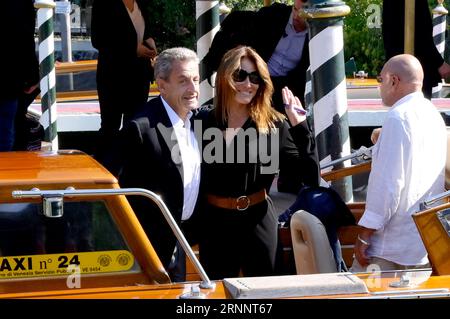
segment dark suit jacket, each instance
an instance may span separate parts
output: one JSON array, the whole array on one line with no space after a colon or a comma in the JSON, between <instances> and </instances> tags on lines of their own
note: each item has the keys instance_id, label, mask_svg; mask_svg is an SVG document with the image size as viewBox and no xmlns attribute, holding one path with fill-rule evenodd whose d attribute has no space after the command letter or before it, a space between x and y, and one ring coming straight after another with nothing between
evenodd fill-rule
<instances>
[{"instance_id":1,"label":"dark suit jacket","mask_svg":"<svg viewBox=\"0 0 450 319\"><path fill-rule=\"evenodd\" d=\"M424 85L423 89L424 93L427 97L431 97L431 89L442 79L437 69L445 62L436 48L433 39L432 32L433 26L427 0L416 0L415 3L415 55L421 63L424 70ZM383 3L383 37L386 59L387 60L394 56L404 52L404 0L385 0Z\"/></svg>"},{"instance_id":2,"label":"dark suit jacket","mask_svg":"<svg viewBox=\"0 0 450 319\"><path fill-rule=\"evenodd\" d=\"M121 0L95 0L92 7L91 38L92 45L99 51L97 73L97 82L99 94L113 95L114 99L118 99L123 96L126 100L123 102L133 103L132 99L137 97L145 102L148 95L149 83L153 76L153 71L149 59L141 58L137 57L137 35L131 20L125 6ZM145 27L144 40L151 36L151 26L148 17L148 0L136 0L145 22Z\"/></svg>"},{"instance_id":3,"label":"dark suit jacket","mask_svg":"<svg viewBox=\"0 0 450 319\"><path fill-rule=\"evenodd\" d=\"M209 77L218 68L222 56L229 50L239 45L245 45L253 47L267 63L274 51L281 37L282 37L292 11L292 6L288 6L280 3L275 3L270 6L261 8L258 12L246 11L234 11L228 15L222 23L221 28L215 36L208 54L205 56L202 77ZM307 36L302 53L302 57L297 67L293 69L283 81L284 85L288 85L295 95L297 95L303 103L304 98L304 94L306 71L309 65L309 41ZM279 104L281 99L281 88L276 86L274 98ZM277 82L273 84L277 86Z\"/></svg>"},{"instance_id":4,"label":"dark suit jacket","mask_svg":"<svg viewBox=\"0 0 450 319\"><path fill-rule=\"evenodd\" d=\"M140 112L123 128L122 145L123 167L119 175L119 182L122 187L137 187L147 189L161 196L177 223L181 223L184 193L182 176L183 172L182 163L176 164L172 159L171 153L173 148L177 143L176 139L171 141L170 137L173 130L170 119L163 105L160 97L150 100ZM137 216L165 267L169 265L176 241L174 236L158 207L151 200L138 196L129 196L129 200Z\"/></svg>"},{"instance_id":5,"label":"dark suit jacket","mask_svg":"<svg viewBox=\"0 0 450 319\"><path fill-rule=\"evenodd\" d=\"M216 195L238 197L244 194L251 194L265 188L269 191L276 172L268 172L262 173L262 166L273 169L280 169L278 183L279 191L290 192L297 194L302 186L318 186L320 175L315 151L316 145L314 135L307 120L293 127L288 124L288 120L274 122L278 132L276 144L269 138L263 144L259 140L267 135L251 137L256 139L259 146L258 151L279 158L278 167L269 167L276 162L263 163L259 157L257 161L250 161L249 149L250 141L246 141L244 149L236 148L235 155L235 162L231 163L225 160L211 163L206 161L202 162L202 178L201 183L205 192ZM214 111L210 111L203 122L203 129L213 128L226 129L226 124L218 123ZM256 124L249 118L242 126L243 130L256 130ZM202 142L204 150L207 155L212 142L206 140ZM230 146L223 144L223 155L227 152ZM237 136L232 141L235 148L240 146L237 142ZM247 159L243 163L237 159L237 155Z\"/></svg>"},{"instance_id":6,"label":"dark suit jacket","mask_svg":"<svg viewBox=\"0 0 450 319\"><path fill-rule=\"evenodd\" d=\"M245 45L254 47L255 36L256 32L254 28L256 24L257 11L234 11L227 15L220 25L220 30L215 35L208 52L202 61L201 68L201 74L202 78L210 78L215 71L217 71L223 56L228 50L240 45Z\"/></svg>"},{"instance_id":7,"label":"dark suit jacket","mask_svg":"<svg viewBox=\"0 0 450 319\"><path fill-rule=\"evenodd\" d=\"M2 17L0 20L0 34L4 45L0 51L0 64L1 68L0 83L0 98L18 98L25 88L29 87L35 84L39 81L39 68L34 40L35 18L35 11L32 0L15 0L2 3Z\"/></svg>"},{"instance_id":8,"label":"dark suit jacket","mask_svg":"<svg viewBox=\"0 0 450 319\"><path fill-rule=\"evenodd\" d=\"M254 45L256 50L267 63L274 52L280 39L283 35L292 10L292 6L288 6L280 3L274 3L273 5L261 8L258 13L257 25L255 29L258 30L256 41ZM301 59L296 67L289 72L285 80L280 83L274 80L275 91L273 99L277 109L280 109L282 103L281 94L281 88L286 84L292 91L304 104L304 95L306 76L306 71L310 64L309 57L309 36L306 36Z\"/></svg>"}]
</instances>

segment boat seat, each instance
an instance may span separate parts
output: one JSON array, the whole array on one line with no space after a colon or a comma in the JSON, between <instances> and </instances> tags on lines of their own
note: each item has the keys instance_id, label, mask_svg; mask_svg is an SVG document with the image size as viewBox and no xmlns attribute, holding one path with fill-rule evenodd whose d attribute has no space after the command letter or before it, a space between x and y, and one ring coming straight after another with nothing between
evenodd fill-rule
<instances>
[{"instance_id":1,"label":"boat seat","mask_svg":"<svg viewBox=\"0 0 450 319\"><path fill-rule=\"evenodd\" d=\"M297 274L304 274L327 273L337 272L337 269L332 249L331 249L324 225L322 223L318 218L303 210L299 210L292 215L290 224L292 243Z\"/></svg>"}]
</instances>

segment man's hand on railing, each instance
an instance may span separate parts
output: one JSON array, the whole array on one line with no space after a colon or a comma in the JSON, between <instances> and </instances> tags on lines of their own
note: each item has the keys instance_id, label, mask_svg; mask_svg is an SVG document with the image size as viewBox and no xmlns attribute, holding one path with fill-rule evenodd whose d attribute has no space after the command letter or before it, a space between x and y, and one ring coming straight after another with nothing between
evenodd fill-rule
<instances>
[{"instance_id":1,"label":"man's hand on railing","mask_svg":"<svg viewBox=\"0 0 450 319\"><path fill-rule=\"evenodd\" d=\"M372 157L372 148L373 146L368 148L364 146L362 146L357 150L351 154L335 160L327 163L325 163L319 168L323 169L338 164L347 160L356 158L360 157L364 160L371 159Z\"/></svg>"},{"instance_id":2,"label":"man's hand on railing","mask_svg":"<svg viewBox=\"0 0 450 319\"><path fill-rule=\"evenodd\" d=\"M372 131L371 137L370 137L373 144L377 144L376 143L379 137L381 132L381 128L377 128Z\"/></svg>"}]
</instances>

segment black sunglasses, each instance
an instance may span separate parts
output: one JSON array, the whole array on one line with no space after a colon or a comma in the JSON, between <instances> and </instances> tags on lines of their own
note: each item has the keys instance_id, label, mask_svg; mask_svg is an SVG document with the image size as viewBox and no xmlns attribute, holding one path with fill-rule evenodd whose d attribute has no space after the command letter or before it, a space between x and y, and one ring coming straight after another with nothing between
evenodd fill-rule
<instances>
[{"instance_id":1,"label":"black sunglasses","mask_svg":"<svg viewBox=\"0 0 450 319\"><path fill-rule=\"evenodd\" d=\"M250 82L254 84L261 84L262 80L258 72L257 71L251 72L250 73L246 71L241 69L236 69L238 70L234 71L232 77L235 82L241 82L245 81L248 76Z\"/></svg>"}]
</instances>

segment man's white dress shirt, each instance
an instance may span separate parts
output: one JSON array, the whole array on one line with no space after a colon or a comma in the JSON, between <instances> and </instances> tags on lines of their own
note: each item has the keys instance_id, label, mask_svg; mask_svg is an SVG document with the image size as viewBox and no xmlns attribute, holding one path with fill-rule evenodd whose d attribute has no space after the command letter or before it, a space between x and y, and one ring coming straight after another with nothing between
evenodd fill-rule
<instances>
[{"instance_id":1,"label":"man's white dress shirt","mask_svg":"<svg viewBox=\"0 0 450 319\"><path fill-rule=\"evenodd\" d=\"M294 29L292 13L286 26L284 34L278 43L272 55L267 63L270 75L275 77L280 76L285 76L298 65L301 59L305 40L308 35L308 30L298 32Z\"/></svg>"},{"instance_id":2,"label":"man's white dress shirt","mask_svg":"<svg viewBox=\"0 0 450 319\"><path fill-rule=\"evenodd\" d=\"M191 126L190 118L193 116L192 112L189 113L185 121L183 121L173 109L169 106L165 100L161 96L161 99L173 126L181 156L183 170L184 200L182 215L182 221L189 219L194 210L199 192L200 178L200 152L198 146L198 144ZM172 151L172 156L176 156L176 152ZM179 159L175 159L176 162Z\"/></svg>"},{"instance_id":3,"label":"man's white dress shirt","mask_svg":"<svg viewBox=\"0 0 450 319\"><path fill-rule=\"evenodd\" d=\"M373 149L372 168L370 173L366 203L366 209L358 225L377 230L370 239L371 244L367 251L368 256L376 256L403 265L422 265L428 262L426 251L411 215L419 210L419 204L431 196L444 192L447 137L446 128L441 116L432 103L423 97L422 92L415 92L404 97L395 103L389 111L383 124L381 134Z\"/></svg>"}]
</instances>

